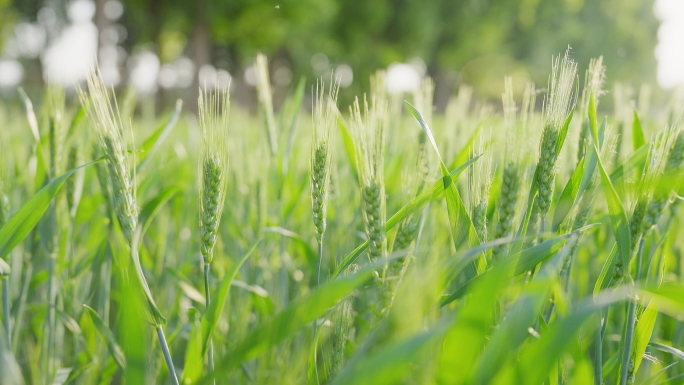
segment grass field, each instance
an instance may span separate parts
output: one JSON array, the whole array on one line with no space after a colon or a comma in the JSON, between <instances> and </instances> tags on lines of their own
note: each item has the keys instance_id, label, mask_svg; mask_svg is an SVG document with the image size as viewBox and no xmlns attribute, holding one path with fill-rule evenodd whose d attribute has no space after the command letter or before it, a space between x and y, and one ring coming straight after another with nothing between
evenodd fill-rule
<instances>
[{"instance_id":1,"label":"grass field","mask_svg":"<svg viewBox=\"0 0 684 385\"><path fill-rule=\"evenodd\" d=\"M473 100L471 88L461 86L443 114L433 114L434 83L426 77L414 94L387 94L383 71L370 78L370 92L348 107L337 104L338 87L328 79L301 81L277 111L273 109L266 57L258 56L258 116L230 103L228 90L201 91L198 117L180 105L157 116L133 113L146 101L125 90L114 96L95 73L75 93L51 86L32 101L20 90L22 106L0 105L0 271L3 321L0 336L0 384L14 384L675 384L684 383L684 289L682 271L681 175L684 170L684 101L675 95L661 110L635 105L618 89L607 94L603 87L606 70L599 59L577 65L566 53L552 58L548 85L518 85L505 78L501 105ZM604 98L614 98L614 112L599 108Z\"/></svg>"}]
</instances>

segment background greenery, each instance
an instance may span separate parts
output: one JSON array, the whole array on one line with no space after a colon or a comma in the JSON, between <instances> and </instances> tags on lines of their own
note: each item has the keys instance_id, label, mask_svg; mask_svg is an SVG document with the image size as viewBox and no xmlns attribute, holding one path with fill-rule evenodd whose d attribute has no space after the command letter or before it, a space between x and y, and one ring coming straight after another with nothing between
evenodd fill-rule
<instances>
[{"instance_id":1,"label":"background greenery","mask_svg":"<svg viewBox=\"0 0 684 385\"><path fill-rule=\"evenodd\" d=\"M294 82L301 76L311 78L325 74L313 70L311 60L314 54L323 53L328 57L332 68L341 63L350 65L357 81L340 95L346 105L357 94L368 89L367 77L377 69L418 57L424 59L428 74L436 80L435 105L443 111L452 92L461 84L470 84L481 97L498 100L502 89L501 79L505 75L516 77L518 91L527 79L545 85L551 55L570 45L578 62L587 63L590 58L602 55L610 71L607 80L609 90L617 79L638 87L644 82L654 83L655 75L654 51L658 22L654 16L652 0L382 0L367 1L347 0L237 0L233 1L213 0L123 0L124 16L119 22L129 31L122 45L129 53L144 45L159 55L162 63L172 62L181 55L188 55L199 66L208 62L233 74L234 98L248 105L255 101L242 75L259 51L268 54L275 64L271 69L284 65L292 70ZM35 21L39 10L49 2L35 0L3 0L0 4L1 16L9 21ZM39 63L35 64L26 80L40 83ZM58 9L65 9L67 1L56 0L48 3ZM11 31L12 22L0 23L5 36ZM96 16L95 22L102 27L107 25L107 19ZM195 93L187 91L173 92L191 98ZM106 0L97 0L98 10ZM175 98L169 97L166 101L169 105ZM606 100L605 105L610 107L612 100Z\"/></svg>"}]
</instances>

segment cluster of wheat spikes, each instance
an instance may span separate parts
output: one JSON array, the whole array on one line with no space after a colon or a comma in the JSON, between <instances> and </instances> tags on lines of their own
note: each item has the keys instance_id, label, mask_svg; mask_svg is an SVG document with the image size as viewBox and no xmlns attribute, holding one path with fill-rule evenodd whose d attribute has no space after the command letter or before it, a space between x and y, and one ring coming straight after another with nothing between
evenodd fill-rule
<instances>
[{"instance_id":1,"label":"cluster of wheat spikes","mask_svg":"<svg viewBox=\"0 0 684 385\"><path fill-rule=\"evenodd\" d=\"M684 190L684 93L674 95L663 111L650 107L650 88L641 85L638 94L623 82L612 89L615 112L604 117L606 68L600 56L580 71L569 52L553 57L547 89L507 77L501 80L502 100L483 100L474 89L462 84L448 102L444 114L433 106L433 95L442 87L426 75L412 93L390 93L383 70L370 77L369 92L338 110L343 91L334 75L311 84L302 78L290 94L273 85L266 55L256 58L258 116L230 102L229 89L206 83L199 92L198 118L177 108L161 115L156 128L134 114L139 102L146 112L152 103L129 92L118 102L97 69L77 91L77 104L66 90L50 85L35 111L26 92L18 92L25 114L15 114L11 103L0 103L0 279L2 283L2 332L0 336L0 384L332 384L582 384L609 385L678 383L684 374L682 336L684 296L680 201Z\"/></svg>"}]
</instances>

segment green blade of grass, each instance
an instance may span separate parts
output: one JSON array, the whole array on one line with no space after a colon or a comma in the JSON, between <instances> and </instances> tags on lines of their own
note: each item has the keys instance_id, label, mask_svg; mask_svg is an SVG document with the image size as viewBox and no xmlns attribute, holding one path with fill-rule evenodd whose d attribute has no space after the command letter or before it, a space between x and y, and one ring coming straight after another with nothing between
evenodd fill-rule
<instances>
[{"instance_id":1,"label":"green blade of grass","mask_svg":"<svg viewBox=\"0 0 684 385\"><path fill-rule=\"evenodd\" d=\"M352 179L358 184L358 166L356 162L357 157L353 139L347 124L342 115L338 113L337 118L337 125L339 129L342 140L342 143L352 171L353 177Z\"/></svg>"},{"instance_id":2,"label":"green blade of grass","mask_svg":"<svg viewBox=\"0 0 684 385\"><path fill-rule=\"evenodd\" d=\"M561 150L567 135L568 130L574 114L574 107L569 113L565 120L563 125L558 135L558 139L556 145L556 156L560 155Z\"/></svg>"},{"instance_id":3,"label":"green blade of grass","mask_svg":"<svg viewBox=\"0 0 684 385\"><path fill-rule=\"evenodd\" d=\"M310 181L306 178L302 178L294 187L296 189L291 196L291 198L284 203L283 208L283 217L285 221L290 217L297 206L299 202L303 197L307 195L305 191L309 186Z\"/></svg>"},{"instance_id":4,"label":"green blade of grass","mask_svg":"<svg viewBox=\"0 0 684 385\"><path fill-rule=\"evenodd\" d=\"M464 163L470 159L473 153L473 147L476 140L479 136L482 126L481 122L476 128L467 143L463 147L456 155L449 165L449 169L453 169L459 165Z\"/></svg>"},{"instance_id":5,"label":"green blade of grass","mask_svg":"<svg viewBox=\"0 0 684 385\"><path fill-rule=\"evenodd\" d=\"M278 234L282 236L291 240L300 250L304 256L309 267L313 272L317 265L317 254L308 242L300 235L290 230L280 227L267 227L262 230L266 233L271 233Z\"/></svg>"},{"instance_id":6,"label":"green blade of grass","mask_svg":"<svg viewBox=\"0 0 684 385\"><path fill-rule=\"evenodd\" d=\"M145 203L140 212L139 219L142 229L142 235L143 237L149 227L154 216L159 212L166 202L168 202L174 195L180 191L180 186L174 185L162 189L156 196Z\"/></svg>"},{"instance_id":7,"label":"green blade of grass","mask_svg":"<svg viewBox=\"0 0 684 385\"><path fill-rule=\"evenodd\" d=\"M100 159L75 168L54 179L35 194L16 212L0 230L0 258L5 258L15 246L21 242L38 223L49 206L51 202L66 180L73 174L80 169L99 162L104 159Z\"/></svg>"},{"instance_id":8,"label":"green blade of grass","mask_svg":"<svg viewBox=\"0 0 684 385\"><path fill-rule=\"evenodd\" d=\"M68 131L68 137L74 136L77 129L86 117L86 107L83 105L79 105L71 121Z\"/></svg>"},{"instance_id":9,"label":"green blade of grass","mask_svg":"<svg viewBox=\"0 0 684 385\"><path fill-rule=\"evenodd\" d=\"M576 310L567 316L557 321L538 339L533 341L520 358L518 367L525 370L520 372L523 376L521 382L526 384L541 383L547 378L557 361L576 337L579 330L585 325L591 316L612 304L626 300L630 294L625 289L603 293L597 298L586 299Z\"/></svg>"},{"instance_id":10,"label":"green blade of grass","mask_svg":"<svg viewBox=\"0 0 684 385\"><path fill-rule=\"evenodd\" d=\"M206 354L209 343L209 338L215 329L222 314L225 304L232 282L237 275L240 268L244 263L256 250L262 240L257 240L252 246L231 268L226 274L212 297L216 299L211 302L205 314L202 318L202 353Z\"/></svg>"},{"instance_id":11,"label":"green blade of grass","mask_svg":"<svg viewBox=\"0 0 684 385\"><path fill-rule=\"evenodd\" d=\"M658 305L651 300L642 314L638 318L635 328L634 346L632 355L634 359L634 366L633 375L636 375L642 361L643 357L652 335L658 314Z\"/></svg>"},{"instance_id":12,"label":"green blade of grass","mask_svg":"<svg viewBox=\"0 0 684 385\"><path fill-rule=\"evenodd\" d=\"M47 158L43 149L42 140L40 135L38 123L31 100L23 89L20 86L18 90L20 95L30 129L36 145L36 157L38 164L35 173L35 178L36 188L42 185L45 177L48 173L50 169L47 162L48 162Z\"/></svg>"},{"instance_id":13,"label":"green blade of grass","mask_svg":"<svg viewBox=\"0 0 684 385\"><path fill-rule=\"evenodd\" d=\"M122 298L126 299L125 306L121 306L117 319L120 328L127 332L119 334L120 344L126 359L126 369L123 374L128 384L142 384L147 382L149 367L148 363L152 358L159 355L159 350L154 354L150 352L148 335L144 329L148 327L145 305L137 287L135 287L135 280L128 278L129 274L127 266L131 263L125 259L125 266L115 263L113 267L116 273L112 275L112 279L116 279L120 288Z\"/></svg>"},{"instance_id":14,"label":"green blade of grass","mask_svg":"<svg viewBox=\"0 0 684 385\"><path fill-rule=\"evenodd\" d=\"M616 256L618 251L617 244L614 244L603 266L599 276L596 282L594 287L593 294L595 297L600 292L605 289L610 285L612 278L612 274Z\"/></svg>"},{"instance_id":15,"label":"green blade of grass","mask_svg":"<svg viewBox=\"0 0 684 385\"><path fill-rule=\"evenodd\" d=\"M583 228L575 232L561 235L545 241L511 256L511 257L501 262L513 276L525 273L538 264L543 262L559 251L569 240L571 236L586 228ZM475 278L469 280L457 288L454 292L443 298L440 302L440 306L444 306L465 295L468 289L473 283L478 282L481 277L488 274L489 270Z\"/></svg>"},{"instance_id":16,"label":"green blade of grass","mask_svg":"<svg viewBox=\"0 0 684 385\"><path fill-rule=\"evenodd\" d=\"M539 315L547 301L552 287L555 283L563 261L571 249L566 247L540 268L538 274L533 277L530 282L522 286L522 291L513 304L503 317L498 327L493 330L486 348L481 355L479 363L473 372L473 383L480 384L492 383L492 379L503 369L507 367L506 363L516 362L515 352L528 340L535 330L535 326L539 321ZM505 383L525 383L518 381L514 382L506 381Z\"/></svg>"},{"instance_id":17,"label":"green blade of grass","mask_svg":"<svg viewBox=\"0 0 684 385\"><path fill-rule=\"evenodd\" d=\"M82 333L80 327L76 321L69 315L62 310L56 307L56 315L61 319L62 323L69 331L75 335L81 335Z\"/></svg>"},{"instance_id":18,"label":"green blade of grass","mask_svg":"<svg viewBox=\"0 0 684 385\"><path fill-rule=\"evenodd\" d=\"M474 283L469 292L469 298L458 311L456 318L442 340L442 347L437 360L437 382L445 384L465 384L472 375L472 371L479 356L487 341L487 335L480 330L489 330L495 321L495 316L490 307L482 304L495 304L503 291L509 286L510 271L501 264L474 278L479 282Z\"/></svg>"},{"instance_id":19,"label":"green blade of grass","mask_svg":"<svg viewBox=\"0 0 684 385\"><path fill-rule=\"evenodd\" d=\"M444 325L439 325L431 330L410 337L402 341L385 346L353 367L345 367L332 383L334 385L376 385L401 383L412 370L412 365L438 347L439 337L444 334L445 329Z\"/></svg>"},{"instance_id":20,"label":"green blade of grass","mask_svg":"<svg viewBox=\"0 0 684 385\"><path fill-rule=\"evenodd\" d=\"M185 357L185 365L181 380L182 384L193 384L201 378L203 370L204 358L208 351L210 339L221 317L230 288L231 284L240 268L244 263L255 251L261 240L258 240L231 268L224 277L216 291L212 297L213 299L200 321L199 328L195 325L191 330Z\"/></svg>"},{"instance_id":21,"label":"green blade of grass","mask_svg":"<svg viewBox=\"0 0 684 385\"><path fill-rule=\"evenodd\" d=\"M91 318L98 332L104 341L106 342L107 348L117 364L122 371L125 371L126 367L126 362L124 353L118 343L114 334L105 324L96 311L87 305L82 305Z\"/></svg>"},{"instance_id":22,"label":"green blade of grass","mask_svg":"<svg viewBox=\"0 0 684 385\"><path fill-rule=\"evenodd\" d=\"M431 130L419 111L414 107L410 103L406 102L412 114L419 124L425 133L433 147L440 163L440 168L443 178L446 202L453 242L456 250L460 250L463 247L472 247L478 245L480 241L478 237L469 214L443 161ZM486 269L486 261L483 257L479 258L466 268L465 274L468 279L472 278Z\"/></svg>"},{"instance_id":23,"label":"green blade of grass","mask_svg":"<svg viewBox=\"0 0 684 385\"><path fill-rule=\"evenodd\" d=\"M158 149L175 126L179 118L182 107L182 100L178 99L176 102L175 107L171 115L165 124L162 125L153 132L143 143L137 150L139 151L136 156L139 162L136 168L136 172L139 172L148 162L151 157Z\"/></svg>"},{"instance_id":24,"label":"green blade of grass","mask_svg":"<svg viewBox=\"0 0 684 385\"><path fill-rule=\"evenodd\" d=\"M620 164L611 172L610 177L611 181L614 183L620 180L625 176L627 172L633 169L639 170L643 168L644 163L647 157L649 149L649 146L642 146L630 155L625 161Z\"/></svg>"},{"instance_id":25,"label":"green blade of grass","mask_svg":"<svg viewBox=\"0 0 684 385\"><path fill-rule=\"evenodd\" d=\"M366 281L371 278L373 271L380 265L376 263L368 266L359 272L351 276L346 276L330 281L311 293L293 302L285 309L270 319L262 322L251 331L240 341L235 344L229 351L216 365L215 376L219 378L245 361L258 357L271 347L275 346L299 330L305 325L317 319L329 309ZM204 385L210 381L210 377L205 376L199 383Z\"/></svg>"},{"instance_id":26,"label":"green blade of grass","mask_svg":"<svg viewBox=\"0 0 684 385\"><path fill-rule=\"evenodd\" d=\"M584 173L585 175L584 168L585 158L582 158L576 167L572 175L562 192L554 211L552 223L552 231L556 232L561 224L565 219L572 209L577 199Z\"/></svg>"},{"instance_id":27,"label":"green blade of grass","mask_svg":"<svg viewBox=\"0 0 684 385\"><path fill-rule=\"evenodd\" d=\"M629 224L623 205L603 165L598 147L599 139L596 116L596 110L593 93L591 94L589 104L589 114L590 128L594 143L592 149L594 150L601 177L605 197L609 212L612 227L617 243L619 255L622 260L623 266L628 267L631 254L631 238Z\"/></svg>"},{"instance_id":28,"label":"green blade of grass","mask_svg":"<svg viewBox=\"0 0 684 385\"><path fill-rule=\"evenodd\" d=\"M657 342L653 341L655 342L650 342L648 345L656 349L661 351L672 355L678 358L683 361L684 361L684 352L678 349L660 342Z\"/></svg>"},{"instance_id":29,"label":"green blade of grass","mask_svg":"<svg viewBox=\"0 0 684 385\"><path fill-rule=\"evenodd\" d=\"M136 279L132 280L137 287L138 291L144 297L146 306L144 308L149 323L156 327L166 324L166 319L162 314L153 297L143 271L138 250L141 244L142 236L141 232L142 228L138 226L134 232L130 246L130 255L134 265L135 275Z\"/></svg>"},{"instance_id":30,"label":"green blade of grass","mask_svg":"<svg viewBox=\"0 0 684 385\"><path fill-rule=\"evenodd\" d=\"M633 141L633 148L635 152L637 150L646 143L645 136L639 119L636 111L633 111L632 137Z\"/></svg>"},{"instance_id":31,"label":"green blade of grass","mask_svg":"<svg viewBox=\"0 0 684 385\"><path fill-rule=\"evenodd\" d=\"M559 227L578 201L589 185L593 177L597 161L594 151L587 151L587 155L581 159L567 184L566 185L556 206L553 219L553 231L558 231ZM599 148L602 148L604 139L607 121L604 120L598 130L599 142Z\"/></svg>"}]
</instances>

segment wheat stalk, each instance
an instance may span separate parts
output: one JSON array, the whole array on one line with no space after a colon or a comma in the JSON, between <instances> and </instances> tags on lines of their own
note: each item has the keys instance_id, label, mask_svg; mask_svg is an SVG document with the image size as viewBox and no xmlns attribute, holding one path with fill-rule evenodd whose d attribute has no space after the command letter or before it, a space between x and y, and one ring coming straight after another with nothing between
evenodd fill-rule
<instances>
[{"instance_id":1,"label":"wheat stalk","mask_svg":"<svg viewBox=\"0 0 684 385\"><path fill-rule=\"evenodd\" d=\"M210 291L209 274L219 226L222 214L227 184L226 176L228 147L227 132L229 111L230 105L228 88L209 93L205 90L200 90L198 102L199 118L200 140L199 172L201 176L200 187L200 249L204 262L204 282L206 307L210 305ZM210 338L208 352L208 365L210 373L214 371L213 343Z\"/></svg>"}]
</instances>

